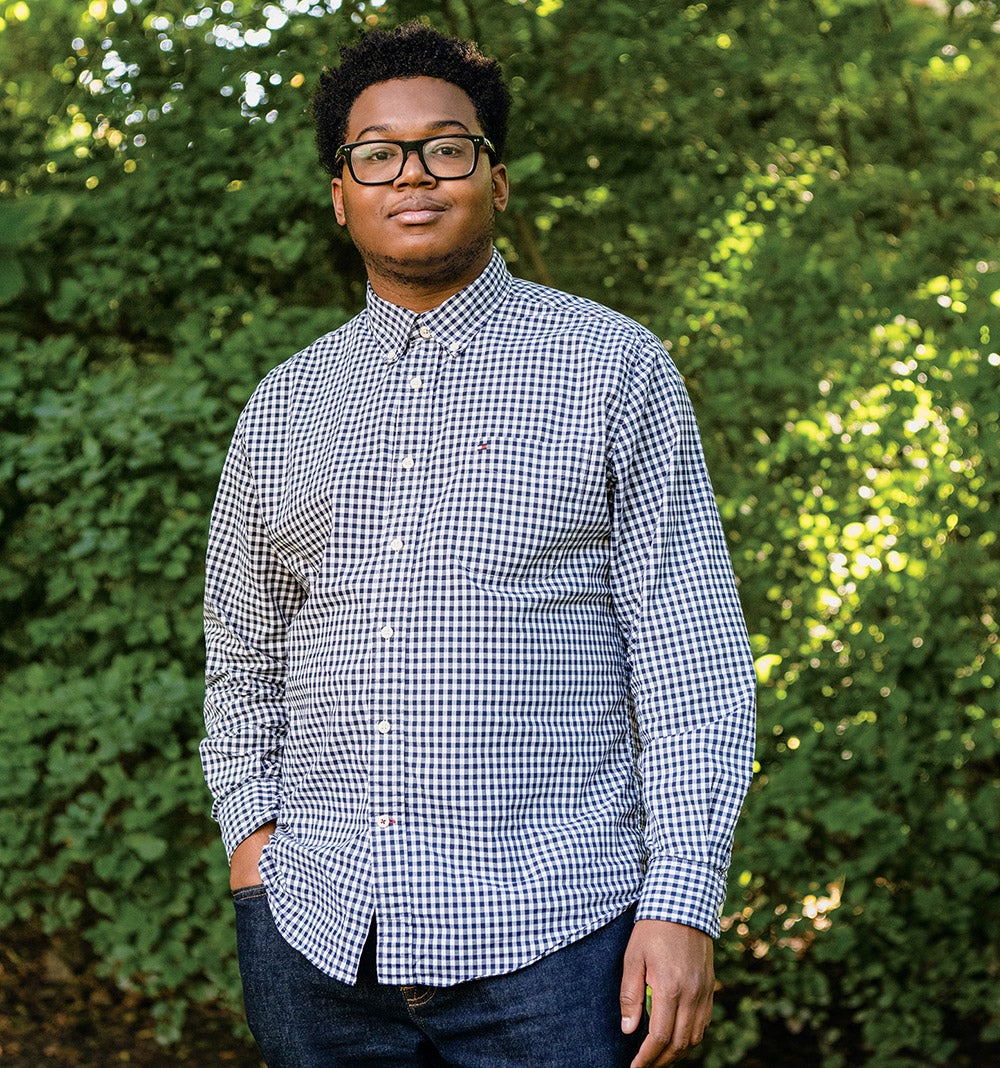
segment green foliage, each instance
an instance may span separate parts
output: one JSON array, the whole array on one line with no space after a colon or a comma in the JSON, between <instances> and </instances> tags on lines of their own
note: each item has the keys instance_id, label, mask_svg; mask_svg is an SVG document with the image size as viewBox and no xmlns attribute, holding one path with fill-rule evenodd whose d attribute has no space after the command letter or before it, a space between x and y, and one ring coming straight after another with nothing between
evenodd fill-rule
<instances>
[{"instance_id":1,"label":"green foliage","mask_svg":"<svg viewBox=\"0 0 1000 1068\"><path fill-rule=\"evenodd\" d=\"M0 801L9 815L0 845L0 925L34 915L50 930L82 927L109 976L161 995L163 1038L176 1034L185 1002L234 997L236 986L224 867L194 749L200 733L202 552L212 495L238 409L267 369L348 316L364 299L361 265L333 219L305 111L316 70L364 20L385 24L420 15L502 57L516 95L509 161L514 195L498 239L516 272L609 302L667 337L695 401L736 565L761 681L759 770L738 834L715 1025L701 1055L708 1066L738 1064L788 1048L804 1063L976 1066L1000 1053L1000 885L992 842L1000 819L997 589L1000 567L993 510L1000 494L1000 196L997 4L850 0L698 4L577 0L387 0L386 4L221 0L30 0L0 7L0 489Z\"/></svg>"}]
</instances>

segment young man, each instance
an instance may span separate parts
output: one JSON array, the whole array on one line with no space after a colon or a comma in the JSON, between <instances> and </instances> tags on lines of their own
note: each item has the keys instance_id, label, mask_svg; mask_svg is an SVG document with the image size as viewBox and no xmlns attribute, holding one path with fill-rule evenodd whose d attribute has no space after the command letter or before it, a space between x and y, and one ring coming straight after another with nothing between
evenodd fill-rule
<instances>
[{"instance_id":1,"label":"young man","mask_svg":"<svg viewBox=\"0 0 1000 1068\"><path fill-rule=\"evenodd\" d=\"M203 761L229 852L247 1015L269 1066L599 1067L669 1065L700 1040L712 1012L713 955L734 823L751 773L754 685L744 626L690 404L661 342L635 323L599 305L513 278L493 246L494 216L509 199L503 154L509 99L497 65L466 44L415 26L367 33L322 80L314 105L321 159L332 175L333 210L361 253L370 279L366 310L268 374L241 416L213 511L206 603L208 686ZM653 1011L643 1022L647 983Z\"/></svg>"}]
</instances>

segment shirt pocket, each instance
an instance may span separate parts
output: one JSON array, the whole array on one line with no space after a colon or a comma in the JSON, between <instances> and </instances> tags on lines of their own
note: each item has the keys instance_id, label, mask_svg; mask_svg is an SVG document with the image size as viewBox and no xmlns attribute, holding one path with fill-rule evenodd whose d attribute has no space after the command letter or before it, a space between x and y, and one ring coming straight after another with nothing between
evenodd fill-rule
<instances>
[{"instance_id":1,"label":"shirt pocket","mask_svg":"<svg viewBox=\"0 0 1000 1068\"><path fill-rule=\"evenodd\" d=\"M600 440L583 438L564 441L521 439L479 443L470 450L449 499L453 557L476 583L490 587L529 584L548 579L584 551L605 543L609 533L606 464Z\"/></svg>"}]
</instances>

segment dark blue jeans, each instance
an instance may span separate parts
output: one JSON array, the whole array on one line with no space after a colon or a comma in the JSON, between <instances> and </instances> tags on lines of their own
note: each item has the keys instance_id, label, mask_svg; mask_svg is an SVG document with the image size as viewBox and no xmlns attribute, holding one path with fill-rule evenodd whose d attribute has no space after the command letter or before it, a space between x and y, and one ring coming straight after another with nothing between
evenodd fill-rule
<instances>
[{"instance_id":1,"label":"dark blue jeans","mask_svg":"<svg viewBox=\"0 0 1000 1068\"><path fill-rule=\"evenodd\" d=\"M515 973L444 987L382 985L376 979L374 937L369 937L360 964L357 984L351 987L324 974L285 942L273 923L263 887L249 887L234 894L240 964L248 1022L269 1068L628 1068L643 1036L621 1034L618 996L624 952L633 926L632 910L591 935Z\"/></svg>"}]
</instances>

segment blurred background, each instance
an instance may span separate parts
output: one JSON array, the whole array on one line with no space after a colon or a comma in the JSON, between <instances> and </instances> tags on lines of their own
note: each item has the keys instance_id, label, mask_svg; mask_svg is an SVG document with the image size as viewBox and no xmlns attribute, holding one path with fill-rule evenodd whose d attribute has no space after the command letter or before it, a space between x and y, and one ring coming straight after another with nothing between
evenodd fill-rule
<instances>
[{"instance_id":1,"label":"blurred background","mask_svg":"<svg viewBox=\"0 0 1000 1068\"><path fill-rule=\"evenodd\" d=\"M12 1065L257 1064L242 1030L225 864L197 759L202 693L202 555L215 485L238 412L265 371L357 312L364 300L362 264L334 220L305 109L319 72L361 28L416 18L474 40L503 62L515 99L508 163L514 192L497 240L515 273L600 300L640 320L665 339L694 400L738 576L761 687L757 775L740 825L719 957L715 1026L694 1061L710 1066L985 1066L1000 1063L1000 792L996 513L1000 476L1000 4L986 0L422 0L0 0L0 807L0 1062Z\"/></svg>"}]
</instances>

